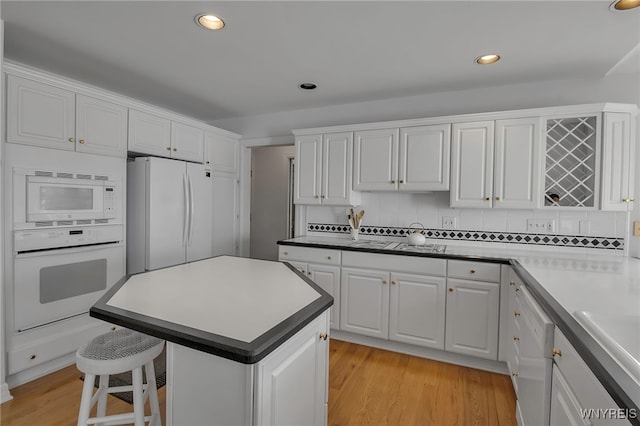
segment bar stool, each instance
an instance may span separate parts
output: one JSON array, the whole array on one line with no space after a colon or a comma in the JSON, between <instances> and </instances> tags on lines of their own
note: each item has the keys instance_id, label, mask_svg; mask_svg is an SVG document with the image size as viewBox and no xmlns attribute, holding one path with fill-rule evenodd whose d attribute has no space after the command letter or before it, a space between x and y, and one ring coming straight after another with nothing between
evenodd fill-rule
<instances>
[{"instance_id":1,"label":"bar stool","mask_svg":"<svg viewBox=\"0 0 640 426\"><path fill-rule=\"evenodd\" d=\"M95 337L76 352L76 366L85 375L77 426L108 422L108 424L129 424L133 423L137 426L143 426L147 420L150 426L161 425L161 420L153 361L163 350L164 340L126 329L121 329ZM107 393L133 391L133 401L134 411L129 413L106 416L107 400ZM125 386L109 387L109 375L120 373L132 370L132 385ZM148 397L150 399L151 415L145 417L144 406ZM98 402L97 417L90 418L90 410ZM93 394L96 375L100 377L98 390ZM143 385L142 370L143 365L145 372L147 383Z\"/></svg>"}]
</instances>

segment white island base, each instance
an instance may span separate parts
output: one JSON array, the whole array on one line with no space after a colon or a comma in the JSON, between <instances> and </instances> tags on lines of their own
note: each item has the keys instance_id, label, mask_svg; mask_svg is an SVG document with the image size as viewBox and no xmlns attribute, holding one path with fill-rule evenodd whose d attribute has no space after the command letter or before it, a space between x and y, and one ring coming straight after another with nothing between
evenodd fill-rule
<instances>
[{"instance_id":1,"label":"white island base","mask_svg":"<svg viewBox=\"0 0 640 426\"><path fill-rule=\"evenodd\" d=\"M328 360L329 334L328 311L325 311L275 350L255 364L244 364L167 341L167 405L166 426L211 425L327 425L328 381Z\"/></svg>"}]
</instances>

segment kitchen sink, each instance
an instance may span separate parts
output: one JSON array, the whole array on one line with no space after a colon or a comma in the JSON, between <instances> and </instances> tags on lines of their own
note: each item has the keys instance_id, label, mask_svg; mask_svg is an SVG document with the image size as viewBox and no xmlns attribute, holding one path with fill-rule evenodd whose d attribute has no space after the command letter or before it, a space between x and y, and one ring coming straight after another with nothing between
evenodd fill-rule
<instances>
[{"instance_id":1,"label":"kitchen sink","mask_svg":"<svg viewBox=\"0 0 640 426\"><path fill-rule=\"evenodd\" d=\"M352 242L349 246L357 248L374 249L381 249L398 251L422 253L444 253L446 249L446 245L436 244L413 245L403 242L391 242L371 240L361 240Z\"/></svg>"}]
</instances>

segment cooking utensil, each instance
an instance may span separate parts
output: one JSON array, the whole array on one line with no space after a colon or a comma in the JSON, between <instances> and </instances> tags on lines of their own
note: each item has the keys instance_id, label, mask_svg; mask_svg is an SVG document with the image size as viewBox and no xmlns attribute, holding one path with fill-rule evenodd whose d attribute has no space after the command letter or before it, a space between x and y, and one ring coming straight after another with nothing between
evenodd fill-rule
<instances>
[{"instance_id":1,"label":"cooking utensil","mask_svg":"<svg viewBox=\"0 0 640 426\"><path fill-rule=\"evenodd\" d=\"M421 233L426 228L420 223L413 223L409 225L407 237L409 245L424 245L426 241L426 237Z\"/></svg>"}]
</instances>

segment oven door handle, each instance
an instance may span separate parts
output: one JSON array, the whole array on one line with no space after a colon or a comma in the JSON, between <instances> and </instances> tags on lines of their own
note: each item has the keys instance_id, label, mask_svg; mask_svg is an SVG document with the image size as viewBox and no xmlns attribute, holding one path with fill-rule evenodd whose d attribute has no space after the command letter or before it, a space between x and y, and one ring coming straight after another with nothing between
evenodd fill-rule
<instances>
[{"instance_id":1,"label":"oven door handle","mask_svg":"<svg viewBox=\"0 0 640 426\"><path fill-rule=\"evenodd\" d=\"M189 227L189 220L190 214L189 203L188 199L189 195L187 187L187 178L186 174L183 174L183 198L184 202L183 231L182 246L185 247L187 246L188 233Z\"/></svg>"}]
</instances>

